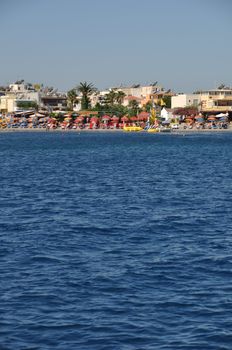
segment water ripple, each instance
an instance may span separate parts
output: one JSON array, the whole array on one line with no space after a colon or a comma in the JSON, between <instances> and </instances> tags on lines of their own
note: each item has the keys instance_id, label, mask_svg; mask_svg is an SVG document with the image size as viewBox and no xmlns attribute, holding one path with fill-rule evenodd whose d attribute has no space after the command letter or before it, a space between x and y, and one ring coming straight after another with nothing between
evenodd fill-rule
<instances>
[{"instance_id":1,"label":"water ripple","mask_svg":"<svg viewBox=\"0 0 232 350\"><path fill-rule=\"evenodd\" d=\"M232 262L231 177L232 163L231 156L232 136L228 134L208 134L184 137L176 135L118 134L30 133L5 133L0 135L1 170L0 223L0 315L0 349L47 350L74 350L78 349L111 350L175 350L179 349L230 350L232 341L231 332L232 290Z\"/></svg>"}]
</instances>

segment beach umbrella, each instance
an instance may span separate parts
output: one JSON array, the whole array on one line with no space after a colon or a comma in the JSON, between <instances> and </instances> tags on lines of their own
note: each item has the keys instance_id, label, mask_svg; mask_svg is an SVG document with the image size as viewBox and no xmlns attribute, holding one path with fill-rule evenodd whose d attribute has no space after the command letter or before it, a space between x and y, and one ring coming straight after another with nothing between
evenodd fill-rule
<instances>
[{"instance_id":1,"label":"beach umbrella","mask_svg":"<svg viewBox=\"0 0 232 350\"><path fill-rule=\"evenodd\" d=\"M106 115L103 115L101 119L107 121L110 119L110 116Z\"/></svg>"},{"instance_id":2,"label":"beach umbrella","mask_svg":"<svg viewBox=\"0 0 232 350\"><path fill-rule=\"evenodd\" d=\"M139 119L135 116L133 116L129 118L131 119L129 120L133 121L137 121Z\"/></svg>"},{"instance_id":3,"label":"beach umbrella","mask_svg":"<svg viewBox=\"0 0 232 350\"><path fill-rule=\"evenodd\" d=\"M110 117L111 116L105 115L101 118L101 119L105 125L109 123Z\"/></svg>"},{"instance_id":4,"label":"beach umbrella","mask_svg":"<svg viewBox=\"0 0 232 350\"><path fill-rule=\"evenodd\" d=\"M204 122L204 118L201 117L197 117L195 118L198 123L200 123Z\"/></svg>"},{"instance_id":5,"label":"beach umbrella","mask_svg":"<svg viewBox=\"0 0 232 350\"><path fill-rule=\"evenodd\" d=\"M220 116L219 121L224 121L224 122L228 121L227 117L223 116L225 117L221 117Z\"/></svg>"},{"instance_id":6,"label":"beach umbrella","mask_svg":"<svg viewBox=\"0 0 232 350\"><path fill-rule=\"evenodd\" d=\"M215 121L216 119L217 118L213 115L210 116L206 119L210 121Z\"/></svg>"},{"instance_id":7,"label":"beach umbrella","mask_svg":"<svg viewBox=\"0 0 232 350\"><path fill-rule=\"evenodd\" d=\"M187 120L192 120L196 117L192 116L186 116L185 119L185 120L189 119Z\"/></svg>"},{"instance_id":8,"label":"beach umbrella","mask_svg":"<svg viewBox=\"0 0 232 350\"><path fill-rule=\"evenodd\" d=\"M149 117L150 113L148 112L143 111L138 114L138 118L141 120L147 120Z\"/></svg>"},{"instance_id":9,"label":"beach umbrella","mask_svg":"<svg viewBox=\"0 0 232 350\"><path fill-rule=\"evenodd\" d=\"M50 123L54 124L58 121L54 118L49 118L48 123L49 123L52 124Z\"/></svg>"},{"instance_id":10,"label":"beach umbrella","mask_svg":"<svg viewBox=\"0 0 232 350\"><path fill-rule=\"evenodd\" d=\"M149 113L148 116L144 115L138 115L138 117L137 117L139 121L147 121L149 117Z\"/></svg>"},{"instance_id":11,"label":"beach umbrella","mask_svg":"<svg viewBox=\"0 0 232 350\"><path fill-rule=\"evenodd\" d=\"M121 121L126 122L129 120L127 116L123 116L121 119Z\"/></svg>"},{"instance_id":12,"label":"beach umbrella","mask_svg":"<svg viewBox=\"0 0 232 350\"><path fill-rule=\"evenodd\" d=\"M84 118L83 116L78 116L75 120L76 123L80 123L83 122Z\"/></svg>"},{"instance_id":13,"label":"beach umbrella","mask_svg":"<svg viewBox=\"0 0 232 350\"><path fill-rule=\"evenodd\" d=\"M188 117L188 118L185 119L185 122L189 123L193 123L194 122L193 118Z\"/></svg>"},{"instance_id":14,"label":"beach umbrella","mask_svg":"<svg viewBox=\"0 0 232 350\"><path fill-rule=\"evenodd\" d=\"M91 120L92 123L95 123L99 121L98 117L92 117Z\"/></svg>"},{"instance_id":15,"label":"beach umbrella","mask_svg":"<svg viewBox=\"0 0 232 350\"><path fill-rule=\"evenodd\" d=\"M220 113L214 116L217 118L226 117L228 117L228 113Z\"/></svg>"},{"instance_id":16,"label":"beach umbrella","mask_svg":"<svg viewBox=\"0 0 232 350\"><path fill-rule=\"evenodd\" d=\"M116 122L118 122L119 118L120 117L114 116L111 118L111 121Z\"/></svg>"}]
</instances>

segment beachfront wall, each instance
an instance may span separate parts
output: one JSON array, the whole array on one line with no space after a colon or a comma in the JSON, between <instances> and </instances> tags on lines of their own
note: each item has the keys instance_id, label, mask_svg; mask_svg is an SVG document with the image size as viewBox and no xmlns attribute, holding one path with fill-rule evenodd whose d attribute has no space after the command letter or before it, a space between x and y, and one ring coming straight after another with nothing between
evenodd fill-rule
<instances>
[{"instance_id":1,"label":"beachfront wall","mask_svg":"<svg viewBox=\"0 0 232 350\"><path fill-rule=\"evenodd\" d=\"M196 94L179 94L179 95L171 97L171 108L173 109L178 108L182 108L192 106L198 107L200 105L200 101L201 101L200 95Z\"/></svg>"}]
</instances>

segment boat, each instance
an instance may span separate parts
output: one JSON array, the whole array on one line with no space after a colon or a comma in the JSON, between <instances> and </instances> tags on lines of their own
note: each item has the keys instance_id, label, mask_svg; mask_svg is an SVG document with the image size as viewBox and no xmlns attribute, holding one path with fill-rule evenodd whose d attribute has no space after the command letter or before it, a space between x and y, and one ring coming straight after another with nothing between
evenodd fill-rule
<instances>
[{"instance_id":1,"label":"boat","mask_svg":"<svg viewBox=\"0 0 232 350\"><path fill-rule=\"evenodd\" d=\"M138 126L124 126L123 129L124 131L131 132L135 132L142 131L143 129L142 127Z\"/></svg>"}]
</instances>

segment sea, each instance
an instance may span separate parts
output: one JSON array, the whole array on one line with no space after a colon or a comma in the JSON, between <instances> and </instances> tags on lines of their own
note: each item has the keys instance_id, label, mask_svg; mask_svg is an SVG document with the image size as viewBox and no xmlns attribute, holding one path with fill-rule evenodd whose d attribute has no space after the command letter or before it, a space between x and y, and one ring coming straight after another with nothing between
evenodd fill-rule
<instances>
[{"instance_id":1,"label":"sea","mask_svg":"<svg viewBox=\"0 0 232 350\"><path fill-rule=\"evenodd\" d=\"M0 138L0 350L188 350L232 350L232 133L159 134L110 132L1 132Z\"/></svg>"}]
</instances>

